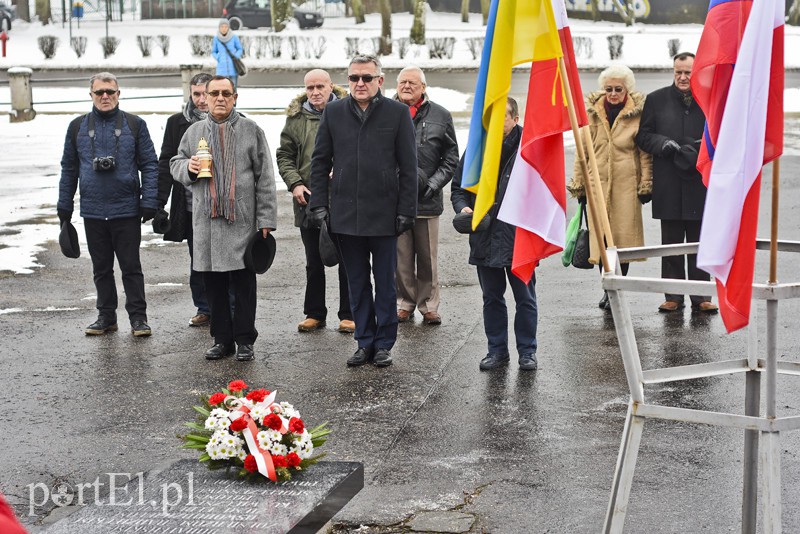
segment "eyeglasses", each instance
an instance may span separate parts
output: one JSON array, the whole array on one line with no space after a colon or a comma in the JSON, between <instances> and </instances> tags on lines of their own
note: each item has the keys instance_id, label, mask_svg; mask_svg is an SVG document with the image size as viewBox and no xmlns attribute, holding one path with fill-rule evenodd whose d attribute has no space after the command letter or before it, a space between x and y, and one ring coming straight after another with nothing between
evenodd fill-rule
<instances>
[{"instance_id":1,"label":"eyeglasses","mask_svg":"<svg viewBox=\"0 0 800 534\"><path fill-rule=\"evenodd\" d=\"M111 96L116 94L120 91L116 90L108 89L99 89L101 90L96 90L91 92L96 96L101 97L105 95Z\"/></svg>"},{"instance_id":2,"label":"eyeglasses","mask_svg":"<svg viewBox=\"0 0 800 534\"><path fill-rule=\"evenodd\" d=\"M360 79L366 84L370 83L376 78L381 76L368 74L360 75L352 74L348 76L348 80L353 83L358 83Z\"/></svg>"},{"instance_id":3,"label":"eyeglasses","mask_svg":"<svg viewBox=\"0 0 800 534\"><path fill-rule=\"evenodd\" d=\"M624 87L620 86L615 86L617 87L605 87L605 92L608 93L622 93L625 91Z\"/></svg>"},{"instance_id":4,"label":"eyeglasses","mask_svg":"<svg viewBox=\"0 0 800 534\"><path fill-rule=\"evenodd\" d=\"M207 95L213 98L215 98L221 95L226 99L232 97L234 93L230 91L226 90L221 91L219 90L212 90L214 91L210 91L206 92Z\"/></svg>"}]
</instances>

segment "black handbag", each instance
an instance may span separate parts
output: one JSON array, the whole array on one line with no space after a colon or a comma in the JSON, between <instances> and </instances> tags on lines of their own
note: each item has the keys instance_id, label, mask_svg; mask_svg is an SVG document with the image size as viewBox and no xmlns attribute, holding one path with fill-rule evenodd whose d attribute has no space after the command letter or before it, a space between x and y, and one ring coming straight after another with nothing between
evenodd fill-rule
<instances>
[{"instance_id":1,"label":"black handbag","mask_svg":"<svg viewBox=\"0 0 800 534\"><path fill-rule=\"evenodd\" d=\"M572 258L572 265L577 268L584 269L591 269L595 266L589 262L590 252L590 233L588 227L587 209L583 209L583 217L581 221L581 227L579 228ZM586 228L583 228L583 221L586 221Z\"/></svg>"},{"instance_id":2,"label":"black handbag","mask_svg":"<svg viewBox=\"0 0 800 534\"><path fill-rule=\"evenodd\" d=\"M221 43L223 47L226 51L230 57L233 63L235 69L239 77L243 77L247 75L247 68L244 64L240 58L236 58L229 50L226 43Z\"/></svg>"}]
</instances>

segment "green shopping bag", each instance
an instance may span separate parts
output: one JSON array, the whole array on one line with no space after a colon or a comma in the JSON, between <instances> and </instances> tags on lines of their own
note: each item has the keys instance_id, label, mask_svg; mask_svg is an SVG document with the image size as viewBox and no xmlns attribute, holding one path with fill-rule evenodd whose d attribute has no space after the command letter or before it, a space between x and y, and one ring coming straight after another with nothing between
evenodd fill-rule
<instances>
[{"instance_id":1,"label":"green shopping bag","mask_svg":"<svg viewBox=\"0 0 800 534\"><path fill-rule=\"evenodd\" d=\"M562 255L562 265L568 267L571 265L579 230L581 225L581 221L583 209L583 204L579 203L577 211L568 224L566 232L565 246Z\"/></svg>"}]
</instances>

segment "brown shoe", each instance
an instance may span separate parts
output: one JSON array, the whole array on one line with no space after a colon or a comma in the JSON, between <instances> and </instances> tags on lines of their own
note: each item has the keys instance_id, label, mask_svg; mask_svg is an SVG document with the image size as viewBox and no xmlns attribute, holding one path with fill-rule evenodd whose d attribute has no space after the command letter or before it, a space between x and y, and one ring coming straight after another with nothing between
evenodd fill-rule
<instances>
[{"instance_id":1,"label":"brown shoe","mask_svg":"<svg viewBox=\"0 0 800 534\"><path fill-rule=\"evenodd\" d=\"M355 325L354 321L350 320L341 320L339 325L337 329L338 332L347 334L354 333L355 329Z\"/></svg>"},{"instance_id":2,"label":"brown shoe","mask_svg":"<svg viewBox=\"0 0 800 534\"><path fill-rule=\"evenodd\" d=\"M190 319L190 326L199 327L208 325L210 322L210 315L206 314L198 314Z\"/></svg>"},{"instance_id":3,"label":"brown shoe","mask_svg":"<svg viewBox=\"0 0 800 534\"><path fill-rule=\"evenodd\" d=\"M412 312L406 311L408 310L398 309L397 314L398 321L399 323L403 323L407 322L411 319L412 315Z\"/></svg>"},{"instance_id":4,"label":"brown shoe","mask_svg":"<svg viewBox=\"0 0 800 534\"><path fill-rule=\"evenodd\" d=\"M692 305L692 311L695 312L714 314L718 312L718 306L710 302L702 302L696 305Z\"/></svg>"},{"instance_id":5,"label":"brown shoe","mask_svg":"<svg viewBox=\"0 0 800 534\"><path fill-rule=\"evenodd\" d=\"M423 320L424 324L431 325L437 325L441 324L441 317L436 311L430 311L423 314Z\"/></svg>"},{"instance_id":6,"label":"brown shoe","mask_svg":"<svg viewBox=\"0 0 800 534\"><path fill-rule=\"evenodd\" d=\"M298 331L303 332L309 332L324 328L326 325L325 321L321 321L310 317L308 317L298 324Z\"/></svg>"},{"instance_id":7,"label":"brown shoe","mask_svg":"<svg viewBox=\"0 0 800 534\"><path fill-rule=\"evenodd\" d=\"M658 307L659 312L665 312L667 313L677 311L683 308L683 304L677 302L671 301L666 301Z\"/></svg>"}]
</instances>

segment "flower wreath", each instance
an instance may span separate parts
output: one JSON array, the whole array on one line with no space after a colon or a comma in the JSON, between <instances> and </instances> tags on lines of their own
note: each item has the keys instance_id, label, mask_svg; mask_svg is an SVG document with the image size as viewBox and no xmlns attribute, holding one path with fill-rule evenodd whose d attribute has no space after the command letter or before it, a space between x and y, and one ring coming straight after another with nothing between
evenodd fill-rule
<instances>
[{"instance_id":1,"label":"flower wreath","mask_svg":"<svg viewBox=\"0 0 800 534\"><path fill-rule=\"evenodd\" d=\"M199 414L198 421L184 424L194 431L181 437L185 443L181 448L203 450L199 460L211 469L238 468L240 476L257 478L266 477L274 482L290 480L292 470L303 470L318 462L325 454L314 455L314 450L324 444L331 431L324 423L310 430L306 429L299 412L288 402L275 403L276 392L263 389L254 389L245 395L243 391L249 387L243 380L235 380L229 383L228 388L203 398L203 405L193 407Z\"/></svg>"}]
</instances>

